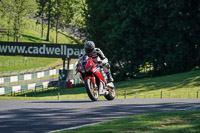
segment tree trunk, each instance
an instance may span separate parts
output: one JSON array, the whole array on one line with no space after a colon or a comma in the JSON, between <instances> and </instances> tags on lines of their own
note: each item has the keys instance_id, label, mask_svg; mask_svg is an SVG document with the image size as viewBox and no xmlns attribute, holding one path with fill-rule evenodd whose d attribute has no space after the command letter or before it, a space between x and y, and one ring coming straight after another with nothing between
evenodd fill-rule
<instances>
[{"instance_id":1,"label":"tree trunk","mask_svg":"<svg viewBox=\"0 0 200 133\"><path fill-rule=\"evenodd\" d=\"M8 40L7 41L9 42L10 30L8 28Z\"/></svg>"},{"instance_id":2,"label":"tree trunk","mask_svg":"<svg viewBox=\"0 0 200 133\"><path fill-rule=\"evenodd\" d=\"M56 27L56 45L58 42L58 20L57 18Z\"/></svg>"},{"instance_id":3,"label":"tree trunk","mask_svg":"<svg viewBox=\"0 0 200 133\"><path fill-rule=\"evenodd\" d=\"M9 26L8 31L8 43L9 41L10 32L10 28L11 16L10 18L11 14L11 13L10 11L9 15L10 13L8 23L8 28Z\"/></svg>"},{"instance_id":4,"label":"tree trunk","mask_svg":"<svg viewBox=\"0 0 200 133\"><path fill-rule=\"evenodd\" d=\"M47 32L46 41L49 41L49 37L50 25L50 15L48 18L48 25Z\"/></svg>"},{"instance_id":5,"label":"tree trunk","mask_svg":"<svg viewBox=\"0 0 200 133\"><path fill-rule=\"evenodd\" d=\"M14 40L13 41L15 42L16 35L16 31L14 31Z\"/></svg>"},{"instance_id":6,"label":"tree trunk","mask_svg":"<svg viewBox=\"0 0 200 133\"><path fill-rule=\"evenodd\" d=\"M14 27L13 31L14 29L14 41L13 39L14 43L16 39L16 28L17 30L16 25L16 19L15 17Z\"/></svg>"},{"instance_id":7,"label":"tree trunk","mask_svg":"<svg viewBox=\"0 0 200 133\"><path fill-rule=\"evenodd\" d=\"M42 26L41 37L43 37L44 25L43 14L42 16Z\"/></svg>"},{"instance_id":8,"label":"tree trunk","mask_svg":"<svg viewBox=\"0 0 200 133\"><path fill-rule=\"evenodd\" d=\"M50 15L51 11L51 0L49 0L48 13L48 25L47 32L46 41L49 41L50 30L50 26L51 14Z\"/></svg>"}]
</instances>

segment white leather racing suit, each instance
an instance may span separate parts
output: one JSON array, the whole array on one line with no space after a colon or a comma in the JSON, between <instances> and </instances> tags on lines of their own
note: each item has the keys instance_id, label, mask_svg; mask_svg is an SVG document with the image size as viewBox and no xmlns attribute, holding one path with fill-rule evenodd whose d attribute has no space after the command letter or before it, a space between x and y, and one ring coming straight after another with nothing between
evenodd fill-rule
<instances>
[{"instance_id":1,"label":"white leather racing suit","mask_svg":"<svg viewBox=\"0 0 200 133\"><path fill-rule=\"evenodd\" d=\"M101 64L101 65L103 69L106 74L110 73L110 66L108 62L108 60L103 53L99 48L95 48L90 54L86 54L84 51L80 56L81 57L84 55L88 55L89 57L93 57L92 58L94 62L94 63Z\"/></svg>"}]
</instances>

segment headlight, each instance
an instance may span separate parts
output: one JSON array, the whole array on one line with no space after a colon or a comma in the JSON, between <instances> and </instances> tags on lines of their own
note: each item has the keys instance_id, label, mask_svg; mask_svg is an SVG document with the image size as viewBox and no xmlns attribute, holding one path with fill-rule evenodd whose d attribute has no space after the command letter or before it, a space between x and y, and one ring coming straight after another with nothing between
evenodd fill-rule
<instances>
[{"instance_id":1,"label":"headlight","mask_svg":"<svg viewBox=\"0 0 200 133\"><path fill-rule=\"evenodd\" d=\"M92 64L91 66L86 69L86 72L92 71L91 70L93 66Z\"/></svg>"}]
</instances>

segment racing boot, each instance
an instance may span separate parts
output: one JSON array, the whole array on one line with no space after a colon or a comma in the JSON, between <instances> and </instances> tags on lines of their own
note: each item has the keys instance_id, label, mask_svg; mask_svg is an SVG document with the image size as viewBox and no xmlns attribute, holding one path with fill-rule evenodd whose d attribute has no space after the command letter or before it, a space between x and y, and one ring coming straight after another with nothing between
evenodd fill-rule
<instances>
[{"instance_id":1,"label":"racing boot","mask_svg":"<svg viewBox=\"0 0 200 133\"><path fill-rule=\"evenodd\" d=\"M106 72L107 78L107 84L108 88L113 89L114 87L113 81L114 81L112 77L111 72L107 73Z\"/></svg>"},{"instance_id":2,"label":"racing boot","mask_svg":"<svg viewBox=\"0 0 200 133\"><path fill-rule=\"evenodd\" d=\"M106 73L107 77L107 82L109 83L114 81L114 79L112 77L111 72L107 72L109 73Z\"/></svg>"}]
</instances>

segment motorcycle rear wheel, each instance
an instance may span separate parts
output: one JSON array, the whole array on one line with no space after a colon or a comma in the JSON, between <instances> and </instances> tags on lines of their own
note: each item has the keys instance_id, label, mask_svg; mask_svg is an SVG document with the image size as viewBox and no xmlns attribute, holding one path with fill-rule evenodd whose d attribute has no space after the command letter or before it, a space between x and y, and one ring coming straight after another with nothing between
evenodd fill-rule
<instances>
[{"instance_id":1,"label":"motorcycle rear wheel","mask_svg":"<svg viewBox=\"0 0 200 133\"><path fill-rule=\"evenodd\" d=\"M110 100L114 100L115 96L115 88L107 90L109 91L109 94L104 96L106 99L110 101Z\"/></svg>"},{"instance_id":2,"label":"motorcycle rear wheel","mask_svg":"<svg viewBox=\"0 0 200 133\"><path fill-rule=\"evenodd\" d=\"M98 99L98 90L95 90L95 86L93 84L91 79L86 79L85 81L85 85L86 91L89 97L92 101L97 101Z\"/></svg>"}]
</instances>

